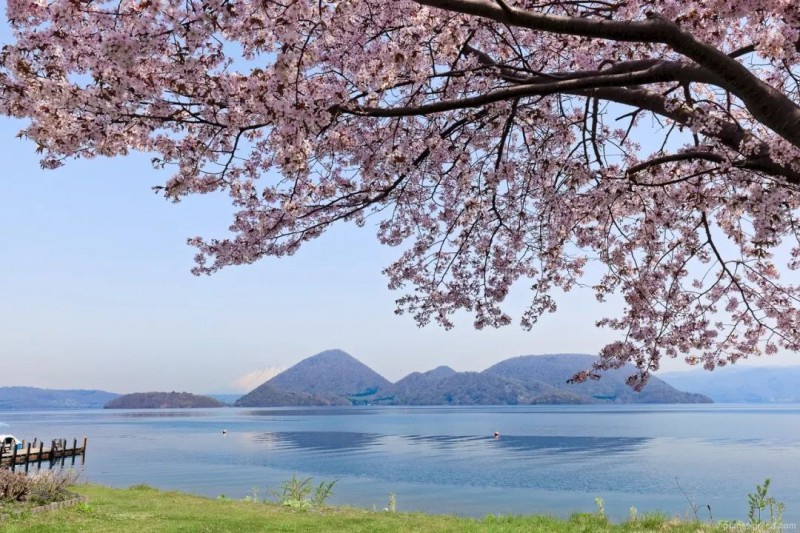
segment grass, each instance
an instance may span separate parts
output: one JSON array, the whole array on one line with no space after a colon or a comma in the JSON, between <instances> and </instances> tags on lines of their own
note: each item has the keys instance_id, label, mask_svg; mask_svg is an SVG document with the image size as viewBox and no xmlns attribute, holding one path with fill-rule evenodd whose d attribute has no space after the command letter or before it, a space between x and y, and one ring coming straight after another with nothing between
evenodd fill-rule
<instances>
[{"instance_id":1,"label":"grass","mask_svg":"<svg viewBox=\"0 0 800 533\"><path fill-rule=\"evenodd\" d=\"M74 488L75 492L89 497L90 502L64 509L38 514L23 513L19 516L10 516L0 523L0 529L5 533L32 532L130 532L134 533L161 532L301 532L316 531L358 533L433 532L525 532L562 533L601 532L730 532L726 526L682 521L657 514L651 515L643 514L636 519L613 525L597 514L576 514L565 520L540 515L522 516L488 516L482 519L474 519L442 515L428 515L417 513L379 512L343 507L328 507L317 509L298 509L271 503L256 503L238 500L212 499L176 492L164 492L140 484L126 489L116 489L95 485L81 485Z\"/></svg>"}]
</instances>

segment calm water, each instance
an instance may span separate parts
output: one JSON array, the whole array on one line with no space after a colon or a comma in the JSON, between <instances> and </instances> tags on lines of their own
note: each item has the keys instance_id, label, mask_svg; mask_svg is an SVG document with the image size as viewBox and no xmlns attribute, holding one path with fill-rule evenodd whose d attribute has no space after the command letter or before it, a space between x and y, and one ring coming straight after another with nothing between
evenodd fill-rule
<instances>
[{"instance_id":1,"label":"calm water","mask_svg":"<svg viewBox=\"0 0 800 533\"><path fill-rule=\"evenodd\" d=\"M322 408L24 412L0 410L0 420L10 425L3 430L25 439L90 438L84 476L90 481L122 487L141 482L164 489L178 489L214 497L242 498L256 488L261 498L295 473L321 480L338 480L331 503L381 509L387 505L389 491L397 495L398 509L479 516L490 513L548 513L564 516L575 511L595 511L594 497L603 497L608 515L622 520L633 505L641 512L659 510L685 517L691 507L678 485L699 505L710 505L714 518L746 519L748 494L767 477L772 478L771 493L786 504L785 522L800 523L800 406L624 406L422 407ZM495 429L501 433L499 440L491 437Z\"/></svg>"}]
</instances>

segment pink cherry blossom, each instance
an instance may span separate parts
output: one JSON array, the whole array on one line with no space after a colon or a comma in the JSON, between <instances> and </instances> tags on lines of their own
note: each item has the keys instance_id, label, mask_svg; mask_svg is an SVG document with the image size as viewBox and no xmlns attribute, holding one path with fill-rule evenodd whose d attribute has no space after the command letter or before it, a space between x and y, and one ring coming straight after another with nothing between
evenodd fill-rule
<instances>
[{"instance_id":1,"label":"pink cherry blossom","mask_svg":"<svg viewBox=\"0 0 800 533\"><path fill-rule=\"evenodd\" d=\"M136 150L154 154L154 166L172 171L160 191L170 200L211 192L227 194L236 211L227 237L188 239L198 249L196 275L293 252L337 222L379 221L379 242L399 248L398 259L385 269L390 288L401 291L397 309L425 325L432 320L448 328L457 309L472 312L477 328L503 326L517 319L531 329L542 314L556 311L553 290L592 289L600 302L613 293L625 299L622 312L597 324L618 331L618 339L601 350L599 363L575 379L631 362L639 368L629 383L639 389L666 356L712 369L752 355L800 350L800 287L795 276L800 263L800 68L800 3L786 0L614 0L610 1L456 0L231 1L227 0L51 0L47 2L7 0L7 12L15 37L0 53L0 112L29 121L21 134L38 144L44 167L54 168L75 157L117 156ZM531 305L521 318L509 316L502 302L519 281L531 287Z\"/></svg>"}]
</instances>

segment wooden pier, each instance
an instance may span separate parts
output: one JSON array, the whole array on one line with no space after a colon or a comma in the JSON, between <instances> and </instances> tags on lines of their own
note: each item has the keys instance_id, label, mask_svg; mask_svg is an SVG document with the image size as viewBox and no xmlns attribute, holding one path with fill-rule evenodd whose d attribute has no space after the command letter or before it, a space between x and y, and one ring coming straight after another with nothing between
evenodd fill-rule
<instances>
[{"instance_id":1,"label":"wooden pier","mask_svg":"<svg viewBox=\"0 0 800 533\"><path fill-rule=\"evenodd\" d=\"M43 461L52 466L57 462L64 466L67 458L71 458L71 465L75 464L76 457L81 457L81 465L85 464L85 456L88 438L84 437L80 447L77 438L70 444L65 438L51 441L50 446L45 448L44 441L22 442L22 450L14 446L11 450L0 443L0 468L9 468L13 470L23 465L26 472L31 464L41 467Z\"/></svg>"}]
</instances>

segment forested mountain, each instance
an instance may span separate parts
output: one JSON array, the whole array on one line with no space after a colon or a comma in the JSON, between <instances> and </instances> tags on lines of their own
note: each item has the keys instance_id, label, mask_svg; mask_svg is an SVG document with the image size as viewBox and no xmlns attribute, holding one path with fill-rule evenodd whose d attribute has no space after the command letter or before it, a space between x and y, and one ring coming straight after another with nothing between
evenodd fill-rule
<instances>
[{"instance_id":1,"label":"forested mountain","mask_svg":"<svg viewBox=\"0 0 800 533\"><path fill-rule=\"evenodd\" d=\"M253 407L268 406L272 407L293 406L326 406L351 405L350 401L343 397L332 394L313 394L305 392L301 392L287 391L274 386L267 382L234 402L235 407Z\"/></svg>"},{"instance_id":2,"label":"forested mountain","mask_svg":"<svg viewBox=\"0 0 800 533\"><path fill-rule=\"evenodd\" d=\"M157 392L137 393L127 394L114 399L107 403L104 407L108 409L133 409L178 408L206 408L225 407L225 404L213 398L206 396L197 395L185 392L176 392Z\"/></svg>"},{"instance_id":3,"label":"forested mountain","mask_svg":"<svg viewBox=\"0 0 800 533\"><path fill-rule=\"evenodd\" d=\"M711 372L700 370L685 372L664 373L659 376L668 383L683 390L705 393L716 402L729 403L800 403L800 366L782 367L763 367L759 368L734 366L719 368Z\"/></svg>"},{"instance_id":4,"label":"forested mountain","mask_svg":"<svg viewBox=\"0 0 800 533\"><path fill-rule=\"evenodd\" d=\"M448 367L440 367L424 373L415 372L392 384L348 354L338 350L330 350L308 358L268 381L236 402L237 406L337 405L366 404L397 405L484 405L612 403L707 403L712 401L706 396L678 391L658 378L652 378L643 392L637 393L625 384L625 378L636 370L626 367L604 374L601 380L571 385L565 382L577 372L590 367L595 360L594 356L575 354L515 357L497 364L481 372L458 372Z\"/></svg>"},{"instance_id":5,"label":"forested mountain","mask_svg":"<svg viewBox=\"0 0 800 533\"><path fill-rule=\"evenodd\" d=\"M375 393L379 390L388 387L391 383L373 370L342 350L333 349L325 351L303 360L266 382L272 386L288 391L301 392L312 394L331 394L345 397L358 396Z\"/></svg>"},{"instance_id":6,"label":"forested mountain","mask_svg":"<svg viewBox=\"0 0 800 533\"><path fill-rule=\"evenodd\" d=\"M23 410L83 409L101 408L108 402L119 396L119 394L98 390L56 390L31 387L0 387L0 410L6 409Z\"/></svg>"},{"instance_id":7,"label":"forested mountain","mask_svg":"<svg viewBox=\"0 0 800 533\"><path fill-rule=\"evenodd\" d=\"M527 384L544 382L561 392L566 392L580 396L592 402L631 403L711 403L710 399L704 395L679 391L659 378L651 377L642 392L636 392L626 384L625 379L636 371L630 364L618 369L604 372L600 380L588 380L583 383L570 384L566 381L577 372L591 367L596 358L590 355L578 354L557 354L555 355L536 355L520 356L505 360L485 370L484 374L494 375L517 379Z\"/></svg>"},{"instance_id":8,"label":"forested mountain","mask_svg":"<svg viewBox=\"0 0 800 533\"><path fill-rule=\"evenodd\" d=\"M534 403L538 393L554 393L555 389L543 384L538 389L526 387L521 381L473 372L454 372L447 376L415 373L405 377L372 399L373 403L397 405L498 405L529 404Z\"/></svg>"}]
</instances>

